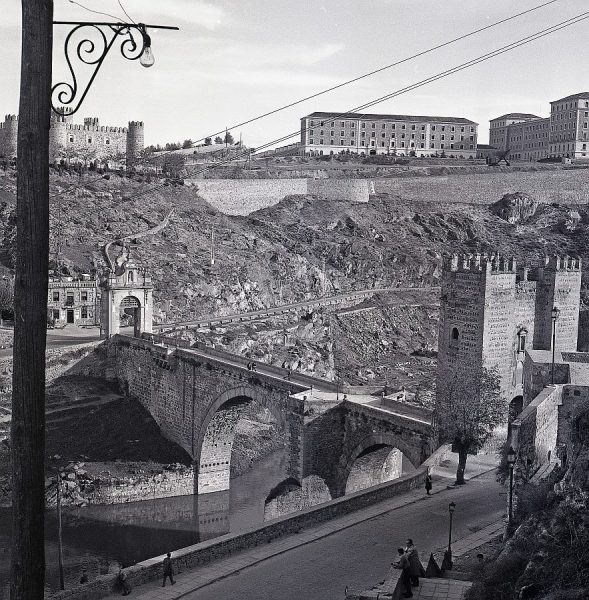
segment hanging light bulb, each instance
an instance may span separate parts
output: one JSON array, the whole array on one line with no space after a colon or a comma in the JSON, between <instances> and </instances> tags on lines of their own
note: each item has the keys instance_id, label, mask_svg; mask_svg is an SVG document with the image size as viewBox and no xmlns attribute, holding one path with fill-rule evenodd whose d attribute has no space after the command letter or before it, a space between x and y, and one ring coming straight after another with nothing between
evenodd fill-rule
<instances>
[{"instance_id":1,"label":"hanging light bulb","mask_svg":"<svg viewBox=\"0 0 589 600\"><path fill-rule=\"evenodd\" d=\"M154 55L151 46L145 46L144 50L140 58L140 64L144 67L148 68L154 65L155 61Z\"/></svg>"},{"instance_id":2,"label":"hanging light bulb","mask_svg":"<svg viewBox=\"0 0 589 600\"><path fill-rule=\"evenodd\" d=\"M143 38L143 51L140 58L140 64L144 67L148 68L154 65L155 60L151 46L151 38L147 32L144 25L140 25L140 31Z\"/></svg>"}]
</instances>

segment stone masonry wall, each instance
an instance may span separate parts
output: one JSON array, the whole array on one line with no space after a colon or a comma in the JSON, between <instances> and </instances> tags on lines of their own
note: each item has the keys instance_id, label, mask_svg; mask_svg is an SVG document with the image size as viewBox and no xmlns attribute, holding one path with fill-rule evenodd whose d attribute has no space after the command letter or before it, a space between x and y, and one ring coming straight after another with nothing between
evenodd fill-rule
<instances>
[{"instance_id":1,"label":"stone masonry wall","mask_svg":"<svg viewBox=\"0 0 589 600\"><path fill-rule=\"evenodd\" d=\"M257 210L275 205L288 195L303 195L307 194L319 196L334 200L344 200L354 202L368 202L369 196L369 182L364 179L310 179L292 178L290 179L263 179L259 180L237 179L220 179L192 180L193 185L197 187L199 195L216 208L225 214L234 215L247 215Z\"/></svg>"}]
</instances>

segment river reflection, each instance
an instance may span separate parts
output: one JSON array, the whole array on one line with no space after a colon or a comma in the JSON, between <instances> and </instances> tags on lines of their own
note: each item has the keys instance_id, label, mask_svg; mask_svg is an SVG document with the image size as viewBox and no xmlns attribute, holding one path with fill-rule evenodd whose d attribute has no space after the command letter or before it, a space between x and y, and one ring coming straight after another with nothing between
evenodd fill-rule
<instances>
[{"instance_id":1,"label":"river reflection","mask_svg":"<svg viewBox=\"0 0 589 600\"><path fill-rule=\"evenodd\" d=\"M265 498L272 487L285 478L286 464L286 451L280 450L264 458L249 472L231 480L231 490L198 496L184 496L131 503L68 509L63 511L63 535L66 588L77 584L84 567L91 579L101 574L116 571L122 566L128 566L157 555L231 532L237 532L263 522ZM58 589L57 528L55 511L48 511L46 518L47 589ZM10 509L0 509L0 592L7 589L10 559Z\"/></svg>"}]
</instances>

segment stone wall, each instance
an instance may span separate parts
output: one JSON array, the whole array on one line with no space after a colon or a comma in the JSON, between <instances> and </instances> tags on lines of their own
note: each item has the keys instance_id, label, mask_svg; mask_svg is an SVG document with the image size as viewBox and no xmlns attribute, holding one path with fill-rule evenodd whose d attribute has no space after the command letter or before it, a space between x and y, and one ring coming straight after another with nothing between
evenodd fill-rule
<instances>
[{"instance_id":1,"label":"stone wall","mask_svg":"<svg viewBox=\"0 0 589 600\"><path fill-rule=\"evenodd\" d=\"M289 516L270 521L259 527L252 528L242 533L226 535L175 551L173 555L176 568L180 571L194 568L231 555L248 548L267 543L282 536L294 533L340 516L345 515L419 487L423 487L427 470L424 466L411 474L368 490L356 493ZM110 574L98 578L86 584L51 595L50 600L97 600L120 590L117 585L117 575ZM160 556L141 562L134 566L126 569L129 583L134 587L161 578L161 564L164 557Z\"/></svg>"},{"instance_id":2,"label":"stone wall","mask_svg":"<svg viewBox=\"0 0 589 600\"><path fill-rule=\"evenodd\" d=\"M534 471L555 456L558 444L559 414L559 407L562 403L562 386L545 388L522 412L511 425L511 444L518 454L517 468L524 470L529 473Z\"/></svg>"},{"instance_id":3,"label":"stone wall","mask_svg":"<svg viewBox=\"0 0 589 600\"><path fill-rule=\"evenodd\" d=\"M292 178L288 179L200 179L190 181L197 189L198 194L213 206L225 214L245 216L253 212L277 204L288 195L303 195L307 194L319 196L334 200L341 200L353 202L368 202L369 196L369 182L364 179L313 179Z\"/></svg>"}]
</instances>

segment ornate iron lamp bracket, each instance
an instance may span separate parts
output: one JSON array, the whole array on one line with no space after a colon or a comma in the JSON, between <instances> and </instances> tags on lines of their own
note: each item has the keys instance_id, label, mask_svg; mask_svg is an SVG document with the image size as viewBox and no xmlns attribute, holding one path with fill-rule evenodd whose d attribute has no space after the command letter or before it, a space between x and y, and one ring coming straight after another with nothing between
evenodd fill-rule
<instances>
[{"instance_id":1,"label":"ornate iron lamp bracket","mask_svg":"<svg viewBox=\"0 0 589 600\"><path fill-rule=\"evenodd\" d=\"M74 114L80 108L106 57L116 41L120 40L120 51L122 56L128 60L137 60L141 58L145 51L151 47L151 38L147 32L147 28L178 30L177 27L125 23L87 22L54 21L54 25L68 25L73 26L65 39L64 48L66 60L71 76L71 82L59 82L52 87L51 102L53 111L62 116ZM73 60L94 68L84 88L79 86ZM79 31L83 33L82 38L77 40Z\"/></svg>"}]
</instances>

